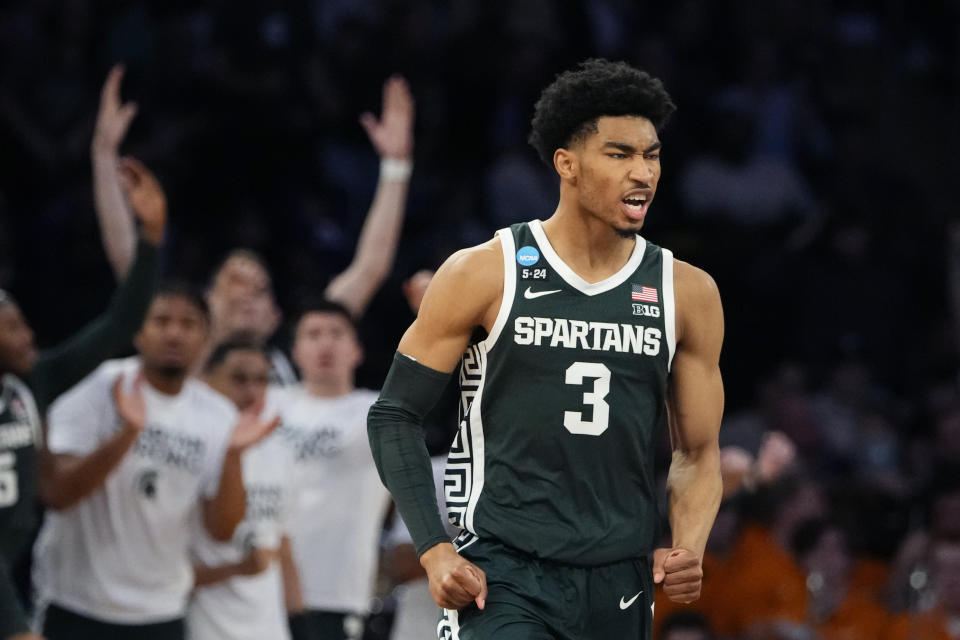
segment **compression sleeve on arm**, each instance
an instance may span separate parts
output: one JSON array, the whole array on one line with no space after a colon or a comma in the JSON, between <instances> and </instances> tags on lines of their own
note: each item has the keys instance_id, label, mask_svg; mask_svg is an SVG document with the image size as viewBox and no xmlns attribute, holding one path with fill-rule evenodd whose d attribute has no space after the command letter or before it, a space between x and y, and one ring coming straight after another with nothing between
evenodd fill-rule
<instances>
[{"instance_id":1,"label":"compression sleeve on arm","mask_svg":"<svg viewBox=\"0 0 960 640\"><path fill-rule=\"evenodd\" d=\"M140 328L154 295L159 277L158 260L158 247L141 238L138 243L135 261L125 278L115 292L106 311L61 344L42 352L29 378L40 412L44 413L47 406L58 396L75 384L105 360L116 355L117 351L128 343Z\"/></svg>"},{"instance_id":2,"label":"compression sleeve on arm","mask_svg":"<svg viewBox=\"0 0 960 640\"><path fill-rule=\"evenodd\" d=\"M374 459L382 481L390 492L409 531L419 556L438 543L451 542L443 524L437 503L432 468L421 425L424 417L434 405L444 390L450 375L427 367L397 352L378 399L370 409L368 416L368 434Z\"/></svg>"}]
</instances>

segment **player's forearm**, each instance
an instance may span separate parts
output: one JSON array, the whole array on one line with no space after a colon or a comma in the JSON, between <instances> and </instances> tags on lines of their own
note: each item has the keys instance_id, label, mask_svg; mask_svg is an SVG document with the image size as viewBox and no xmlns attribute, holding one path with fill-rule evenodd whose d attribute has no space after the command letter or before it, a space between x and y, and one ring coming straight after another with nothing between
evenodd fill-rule
<instances>
[{"instance_id":1,"label":"player's forearm","mask_svg":"<svg viewBox=\"0 0 960 640\"><path fill-rule=\"evenodd\" d=\"M139 436L140 431L124 426L91 454L84 456L62 455L45 453L41 459L39 488L41 497L48 507L57 510L70 508L103 486L108 477L124 458Z\"/></svg>"},{"instance_id":2,"label":"player's forearm","mask_svg":"<svg viewBox=\"0 0 960 640\"><path fill-rule=\"evenodd\" d=\"M431 462L427 451L421 426L423 417L433 406L445 387L449 375L428 368L397 352L378 400L371 408L368 415L368 435L374 460L383 483L391 493L398 509L409 531L419 556L438 543L451 541L441 519L437 502Z\"/></svg>"},{"instance_id":3,"label":"player's forearm","mask_svg":"<svg viewBox=\"0 0 960 640\"><path fill-rule=\"evenodd\" d=\"M206 502L204 509L204 523L207 530L213 538L219 541L227 541L232 537L235 530L245 515L246 497L242 474L242 453L231 449L226 452L217 493L213 498Z\"/></svg>"},{"instance_id":4,"label":"player's forearm","mask_svg":"<svg viewBox=\"0 0 960 640\"><path fill-rule=\"evenodd\" d=\"M137 239L137 234L133 215L127 204L121 185L119 167L119 158L114 150L102 149L95 144L91 150L95 207L99 223L102 242L109 262L117 279L122 280L128 272L133 261Z\"/></svg>"},{"instance_id":5,"label":"player's forearm","mask_svg":"<svg viewBox=\"0 0 960 640\"><path fill-rule=\"evenodd\" d=\"M668 475L669 512L674 548L685 548L695 552L702 559L708 537L721 502L722 492L719 447L715 442L688 450L675 450Z\"/></svg>"},{"instance_id":6,"label":"player's forearm","mask_svg":"<svg viewBox=\"0 0 960 640\"><path fill-rule=\"evenodd\" d=\"M342 303L356 316L361 315L392 269L401 232L405 209L409 183L408 179L399 179L381 174L373 200L359 237L353 260L347 269L330 283L325 293L328 298Z\"/></svg>"}]
</instances>

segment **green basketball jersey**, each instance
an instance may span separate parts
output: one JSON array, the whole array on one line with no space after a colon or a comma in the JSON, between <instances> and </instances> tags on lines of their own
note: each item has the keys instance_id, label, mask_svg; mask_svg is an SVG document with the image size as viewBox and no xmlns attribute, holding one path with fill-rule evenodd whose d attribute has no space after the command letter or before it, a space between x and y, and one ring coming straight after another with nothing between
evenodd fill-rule
<instances>
[{"instance_id":1,"label":"green basketball jersey","mask_svg":"<svg viewBox=\"0 0 960 640\"><path fill-rule=\"evenodd\" d=\"M658 521L654 484L653 451L656 430L665 424L667 381L675 345L672 253L638 237L631 257L621 271L598 283L587 283L562 262L549 243L538 219L499 231L505 267L503 302L490 335L471 344L464 356L460 373L463 398L460 428L449 455L445 478L448 514L454 524L481 538L489 537L534 556L575 564L600 564L651 553Z\"/></svg>"}]
</instances>

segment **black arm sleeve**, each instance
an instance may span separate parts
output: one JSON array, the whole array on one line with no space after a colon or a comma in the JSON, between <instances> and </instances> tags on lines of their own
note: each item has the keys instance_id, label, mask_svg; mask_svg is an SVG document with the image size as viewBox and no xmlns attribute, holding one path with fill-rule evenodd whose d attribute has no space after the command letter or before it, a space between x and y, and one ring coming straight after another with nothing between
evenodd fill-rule
<instances>
[{"instance_id":1,"label":"black arm sleeve","mask_svg":"<svg viewBox=\"0 0 960 640\"><path fill-rule=\"evenodd\" d=\"M106 311L61 344L42 352L29 378L39 410L42 414L51 401L75 384L105 360L116 355L117 351L129 343L133 336L140 328L157 286L158 277L158 247L140 238L137 247L136 259L126 277L114 294Z\"/></svg>"},{"instance_id":2,"label":"black arm sleeve","mask_svg":"<svg viewBox=\"0 0 960 640\"><path fill-rule=\"evenodd\" d=\"M397 353L377 401L371 408L368 415L368 434L374 459L382 481L390 492L409 531L419 556L438 543L451 542L439 513L431 464L421 427L424 415L428 413L443 392L450 374L431 369L402 354Z\"/></svg>"}]
</instances>

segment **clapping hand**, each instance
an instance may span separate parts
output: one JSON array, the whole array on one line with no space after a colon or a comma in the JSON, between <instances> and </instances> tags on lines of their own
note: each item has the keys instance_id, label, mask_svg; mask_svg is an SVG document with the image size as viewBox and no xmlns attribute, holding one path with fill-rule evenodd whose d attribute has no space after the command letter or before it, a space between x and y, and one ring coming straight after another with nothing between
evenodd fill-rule
<instances>
[{"instance_id":1,"label":"clapping hand","mask_svg":"<svg viewBox=\"0 0 960 640\"><path fill-rule=\"evenodd\" d=\"M268 421L263 421L260 417L264 404L261 402L250 409L241 413L237 424L233 431L228 447L232 452L241 453L261 441L278 427L281 419L279 415Z\"/></svg>"},{"instance_id":2,"label":"clapping hand","mask_svg":"<svg viewBox=\"0 0 960 640\"><path fill-rule=\"evenodd\" d=\"M124 428L137 433L142 431L146 422L146 409L142 394L143 374L141 369L136 375L129 393L123 390L123 376L118 376L112 387L112 392L115 408L123 423Z\"/></svg>"}]
</instances>

